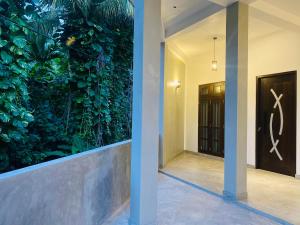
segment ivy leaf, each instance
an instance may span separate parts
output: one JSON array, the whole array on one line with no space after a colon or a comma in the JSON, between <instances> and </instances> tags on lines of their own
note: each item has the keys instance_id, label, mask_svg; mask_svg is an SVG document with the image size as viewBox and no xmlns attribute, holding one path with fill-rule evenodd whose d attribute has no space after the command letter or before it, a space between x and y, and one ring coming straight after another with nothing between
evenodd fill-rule
<instances>
[{"instance_id":1,"label":"ivy leaf","mask_svg":"<svg viewBox=\"0 0 300 225\"><path fill-rule=\"evenodd\" d=\"M8 77L10 75L9 71L5 70L0 68L0 77Z\"/></svg>"},{"instance_id":2,"label":"ivy leaf","mask_svg":"<svg viewBox=\"0 0 300 225\"><path fill-rule=\"evenodd\" d=\"M8 41L4 40L1 39L0 42L0 48L1 48L7 45Z\"/></svg>"},{"instance_id":3,"label":"ivy leaf","mask_svg":"<svg viewBox=\"0 0 300 225\"><path fill-rule=\"evenodd\" d=\"M100 46L102 45L96 44L92 44L92 48L96 51L98 52L103 51L102 47Z\"/></svg>"},{"instance_id":4,"label":"ivy leaf","mask_svg":"<svg viewBox=\"0 0 300 225\"><path fill-rule=\"evenodd\" d=\"M26 122L25 124L24 121L17 120L13 120L12 125L18 128L22 128L21 129L27 126Z\"/></svg>"},{"instance_id":5,"label":"ivy leaf","mask_svg":"<svg viewBox=\"0 0 300 225\"><path fill-rule=\"evenodd\" d=\"M20 48L24 48L25 47L27 42L25 38L21 36L17 36L13 37L13 42L16 46Z\"/></svg>"},{"instance_id":6,"label":"ivy leaf","mask_svg":"<svg viewBox=\"0 0 300 225\"><path fill-rule=\"evenodd\" d=\"M76 103L80 104L81 103L83 102L83 98L76 98Z\"/></svg>"},{"instance_id":7,"label":"ivy leaf","mask_svg":"<svg viewBox=\"0 0 300 225\"><path fill-rule=\"evenodd\" d=\"M20 74L24 71L17 66L18 65L13 64L11 67L11 69L14 73L19 74Z\"/></svg>"},{"instance_id":8,"label":"ivy leaf","mask_svg":"<svg viewBox=\"0 0 300 225\"><path fill-rule=\"evenodd\" d=\"M29 122L35 121L34 120L34 119L33 115L29 113L25 113L24 116L25 119Z\"/></svg>"},{"instance_id":9,"label":"ivy leaf","mask_svg":"<svg viewBox=\"0 0 300 225\"><path fill-rule=\"evenodd\" d=\"M10 138L17 141L21 140L22 136L22 134L20 132L16 131L12 131L8 132L9 139Z\"/></svg>"},{"instance_id":10,"label":"ivy leaf","mask_svg":"<svg viewBox=\"0 0 300 225\"><path fill-rule=\"evenodd\" d=\"M11 55L6 52L7 51L2 50L1 53L1 58L5 64L8 64L12 62L13 58Z\"/></svg>"},{"instance_id":11,"label":"ivy leaf","mask_svg":"<svg viewBox=\"0 0 300 225\"><path fill-rule=\"evenodd\" d=\"M5 123L7 123L11 120L10 119L9 115L5 114L7 113L1 112L0 113L0 120Z\"/></svg>"},{"instance_id":12,"label":"ivy leaf","mask_svg":"<svg viewBox=\"0 0 300 225\"><path fill-rule=\"evenodd\" d=\"M94 26L95 24L93 22L89 21L87 21L87 24L90 26Z\"/></svg>"},{"instance_id":13,"label":"ivy leaf","mask_svg":"<svg viewBox=\"0 0 300 225\"><path fill-rule=\"evenodd\" d=\"M45 46L45 50L48 50L55 45L55 42L51 39L47 39L44 45Z\"/></svg>"},{"instance_id":14,"label":"ivy leaf","mask_svg":"<svg viewBox=\"0 0 300 225\"><path fill-rule=\"evenodd\" d=\"M12 32L16 32L20 30L20 28L16 25L12 23L10 23L9 28Z\"/></svg>"},{"instance_id":15,"label":"ivy leaf","mask_svg":"<svg viewBox=\"0 0 300 225\"><path fill-rule=\"evenodd\" d=\"M95 91L94 90L90 90L89 93L90 96L95 96Z\"/></svg>"},{"instance_id":16,"label":"ivy leaf","mask_svg":"<svg viewBox=\"0 0 300 225\"><path fill-rule=\"evenodd\" d=\"M10 142L10 139L7 134L0 134L1 140L7 143Z\"/></svg>"},{"instance_id":17,"label":"ivy leaf","mask_svg":"<svg viewBox=\"0 0 300 225\"><path fill-rule=\"evenodd\" d=\"M85 83L81 81L80 80L77 84L78 88L82 88L86 87L86 83Z\"/></svg>"},{"instance_id":18,"label":"ivy leaf","mask_svg":"<svg viewBox=\"0 0 300 225\"><path fill-rule=\"evenodd\" d=\"M98 25L94 25L94 26L97 30L101 32L102 30L103 32L103 28L102 27Z\"/></svg>"},{"instance_id":19,"label":"ivy leaf","mask_svg":"<svg viewBox=\"0 0 300 225\"><path fill-rule=\"evenodd\" d=\"M2 80L0 83L0 89L5 89L5 90L11 87L12 86L9 81L10 80Z\"/></svg>"},{"instance_id":20,"label":"ivy leaf","mask_svg":"<svg viewBox=\"0 0 300 225\"><path fill-rule=\"evenodd\" d=\"M23 51L19 48L13 45L14 46L11 46L9 50L13 53L19 55L23 55Z\"/></svg>"},{"instance_id":21,"label":"ivy leaf","mask_svg":"<svg viewBox=\"0 0 300 225\"><path fill-rule=\"evenodd\" d=\"M17 96L16 97L16 92L14 91L7 91L6 95L8 100L11 101L15 100Z\"/></svg>"},{"instance_id":22,"label":"ivy leaf","mask_svg":"<svg viewBox=\"0 0 300 225\"><path fill-rule=\"evenodd\" d=\"M23 60L18 59L17 62L20 67L24 69L28 69L29 67L27 63Z\"/></svg>"},{"instance_id":23,"label":"ivy leaf","mask_svg":"<svg viewBox=\"0 0 300 225\"><path fill-rule=\"evenodd\" d=\"M93 36L94 34L94 30L91 30L88 32L89 36Z\"/></svg>"}]
</instances>

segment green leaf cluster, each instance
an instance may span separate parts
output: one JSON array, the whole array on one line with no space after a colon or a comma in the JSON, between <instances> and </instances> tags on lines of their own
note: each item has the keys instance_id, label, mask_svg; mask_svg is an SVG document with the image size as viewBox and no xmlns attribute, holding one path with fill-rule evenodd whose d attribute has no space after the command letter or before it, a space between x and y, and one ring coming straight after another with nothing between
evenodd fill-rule
<instances>
[{"instance_id":1,"label":"green leaf cluster","mask_svg":"<svg viewBox=\"0 0 300 225\"><path fill-rule=\"evenodd\" d=\"M62 1L40 0L32 1L20 0L16 1L8 0L2 0L0 4L0 150L0 173L77 153L96 147L109 144L131 138L132 84L132 66L133 28L132 11L127 1L119 0L104 1L100 0L90 1L86 0Z\"/></svg>"}]
</instances>

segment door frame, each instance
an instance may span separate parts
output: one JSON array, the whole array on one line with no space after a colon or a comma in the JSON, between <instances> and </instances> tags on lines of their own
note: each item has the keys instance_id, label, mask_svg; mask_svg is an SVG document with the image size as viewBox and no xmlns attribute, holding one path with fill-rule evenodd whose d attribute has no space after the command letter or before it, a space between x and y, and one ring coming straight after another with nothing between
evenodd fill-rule
<instances>
[{"instance_id":1,"label":"door frame","mask_svg":"<svg viewBox=\"0 0 300 225\"><path fill-rule=\"evenodd\" d=\"M291 74L295 76L295 84L294 82L295 88L295 98L296 106L295 108L296 122L298 118L297 111L297 70L293 70L291 71L283 72L271 74L256 76L256 105L255 124L255 168L258 169L258 147L257 134L257 130L259 126L258 121L258 115L260 112L258 105L260 96L259 94L260 86L259 80L260 80L263 78L270 78L274 77L287 75L291 75ZM296 142L296 150L295 148L296 154L296 174L297 172L297 128L297 123L296 126L296 132L295 136Z\"/></svg>"}]
</instances>

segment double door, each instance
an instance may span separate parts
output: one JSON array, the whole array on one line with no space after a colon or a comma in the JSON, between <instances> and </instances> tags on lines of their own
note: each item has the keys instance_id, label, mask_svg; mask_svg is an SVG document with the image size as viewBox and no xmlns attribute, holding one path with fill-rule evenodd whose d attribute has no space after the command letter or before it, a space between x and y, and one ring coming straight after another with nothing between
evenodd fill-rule
<instances>
[{"instance_id":1,"label":"double door","mask_svg":"<svg viewBox=\"0 0 300 225\"><path fill-rule=\"evenodd\" d=\"M224 114L225 92L225 82L219 82L217 83L207 84L199 86L199 96L198 135L198 151L202 153L223 157L224 157Z\"/></svg>"}]
</instances>

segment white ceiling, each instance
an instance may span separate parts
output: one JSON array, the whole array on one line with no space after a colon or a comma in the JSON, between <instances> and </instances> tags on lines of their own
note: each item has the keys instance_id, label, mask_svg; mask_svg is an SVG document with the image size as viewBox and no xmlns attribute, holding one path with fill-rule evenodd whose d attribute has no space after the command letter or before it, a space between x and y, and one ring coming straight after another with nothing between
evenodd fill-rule
<instances>
[{"instance_id":1,"label":"white ceiling","mask_svg":"<svg viewBox=\"0 0 300 225\"><path fill-rule=\"evenodd\" d=\"M198 55L212 49L213 43L213 36L219 37L216 43L217 48L219 46L218 42L224 42L225 38L226 29L225 28L226 18L226 14L225 10L223 10L215 15L209 17L201 22L194 25L190 27L176 35L175 35L168 39L168 44L172 46L177 46L185 55L189 57L191 56Z\"/></svg>"},{"instance_id":2,"label":"white ceiling","mask_svg":"<svg viewBox=\"0 0 300 225\"><path fill-rule=\"evenodd\" d=\"M300 25L300 20L299 22L300 16L300 11L299 13L300 7L300 1L298 0L260 0L252 3L251 5L255 8L259 9L265 12L268 12L275 15L279 14L277 15L288 20L293 19L295 23Z\"/></svg>"},{"instance_id":3,"label":"white ceiling","mask_svg":"<svg viewBox=\"0 0 300 225\"><path fill-rule=\"evenodd\" d=\"M250 6L249 31L249 39L251 40L273 34L273 33L285 30L291 30L296 32L300 32L300 0L248 0ZM199 22L192 25L180 32L173 35L167 39L168 44L174 46L186 56L189 57L201 54L208 51L211 51L213 42L212 39L216 35L218 39L216 46L224 46L226 29L226 13L225 9L221 9L219 12ZM215 4L210 2L202 0L189 0L189 3L181 10L179 4L174 12L166 11L165 18L168 23L176 18L176 13L181 14L188 8L193 6L193 3L197 2L205 8L210 4ZM173 9L172 3L176 2L183 3L183 0L165 0L166 6ZM224 2L224 0L211 0L217 2ZM224 42L221 45L220 42Z\"/></svg>"},{"instance_id":4,"label":"white ceiling","mask_svg":"<svg viewBox=\"0 0 300 225\"><path fill-rule=\"evenodd\" d=\"M214 3L212 3L206 0L163 0L162 9L163 19L166 25L171 23L178 18L188 14L192 14L196 12L204 9L208 6Z\"/></svg>"},{"instance_id":5,"label":"white ceiling","mask_svg":"<svg viewBox=\"0 0 300 225\"><path fill-rule=\"evenodd\" d=\"M162 17L163 25L165 30L166 36L170 36L187 27L211 15L220 10L225 6L237 0L162 0Z\"/></svg>"}]
</instances>

